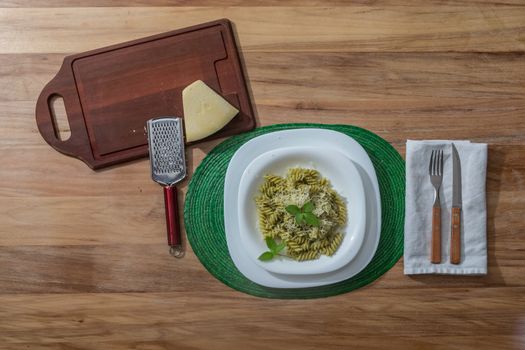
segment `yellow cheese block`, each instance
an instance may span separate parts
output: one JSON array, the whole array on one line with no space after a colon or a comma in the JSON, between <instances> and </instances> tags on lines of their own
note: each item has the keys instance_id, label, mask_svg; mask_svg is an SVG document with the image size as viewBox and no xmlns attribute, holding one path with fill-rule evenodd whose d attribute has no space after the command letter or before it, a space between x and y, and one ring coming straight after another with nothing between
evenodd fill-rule
<instances>
[{"instance_id":1,"label":"yellow cheese block","mask_svg":"<svg viewBox=\"0 0 525 350\"><path fill-rule=\"evenodd\" d=\"M182 93L183 100L184 120L186 140L190 142L202 139L216 132L221 129L237 115L239 111L208 86L202 80L198 80L185 88Z\"/></svg>"}]
</instances>

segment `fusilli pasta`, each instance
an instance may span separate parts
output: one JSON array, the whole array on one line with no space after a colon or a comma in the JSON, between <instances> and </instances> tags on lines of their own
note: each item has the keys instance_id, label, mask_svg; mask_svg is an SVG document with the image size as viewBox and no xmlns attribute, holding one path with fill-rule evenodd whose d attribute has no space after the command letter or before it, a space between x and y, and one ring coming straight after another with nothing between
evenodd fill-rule
<instances>
[{"instance_id":1,"label":"fusilli pasta","mask_svg":"<svg viewBox=\"0 0 525 350\"><path fill-rule=\"evenodd\" d=\"M329 180L321 177L320 173L314 169L298 168L290 168L285 177L270 174L264 175L264 181L259 189L259 195L255 198L259 219L259 228L264 237L278 238L286 244L286 252L288 256L299 261L318 259L322 254L330 256L336 252L343 239L343 235L340 231L346 223L347 217L347 209L343 200L331 187ZM310 201L314 207L312 212L319 220L319 226L311 226L304 222L297 223L296 218L285 210L287 206L292 204L300 208Z\"/></svg>"}]
</instances>

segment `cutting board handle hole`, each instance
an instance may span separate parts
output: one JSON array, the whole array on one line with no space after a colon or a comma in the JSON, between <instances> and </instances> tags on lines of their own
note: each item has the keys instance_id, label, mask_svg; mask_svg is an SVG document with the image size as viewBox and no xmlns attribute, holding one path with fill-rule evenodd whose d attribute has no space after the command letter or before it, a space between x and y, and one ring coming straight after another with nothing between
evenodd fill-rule
<instances>
[{"instance_id":1,"label":"cutting board handle hole","mask_svg":"<svg viewBox=\"0 0 525 350\"><path fill-rule=\"evenodd\" d=\"M69 139L71 135L70 125L68 120L63 97L57 94L55 94L50 97L49 102L50 110L53 121L56 137L62 141L65 141Z\"/></svg>"}]
</instances>

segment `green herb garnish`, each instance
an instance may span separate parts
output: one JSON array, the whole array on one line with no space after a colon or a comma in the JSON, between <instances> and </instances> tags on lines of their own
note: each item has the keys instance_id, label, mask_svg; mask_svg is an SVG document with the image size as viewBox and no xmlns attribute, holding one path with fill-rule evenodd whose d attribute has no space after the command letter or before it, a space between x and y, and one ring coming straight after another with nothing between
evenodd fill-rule
<instances>
[{"instance_id":1,"label":"green herb garnish","mask_svg":"<svg viewBox=\"0 0 525 350\"><path fill-rule=\"evenodd\" d=\"M290 205L286 206L285 210L289 213L295 217L296 223L300 225L304 222L308 225L318 227L320 224L319 218L313 214L314 204L310 201L306 203L300 208L295 205Z\"/></svg>"},{"instance_id":2,"label":"green herb garnish","mask_svg":"<svg viewBox=\"0 0 525 350\"><path fill-rule=\"evenodd\" d=\"M286 246L285 242L282 242L278 244L273 238L267 237L265 240L266 244L269 249L269 251L267 251L260 255L258 259L262 261L268 261L272 259L282 251Z\"/></svg>"}]
</instances>

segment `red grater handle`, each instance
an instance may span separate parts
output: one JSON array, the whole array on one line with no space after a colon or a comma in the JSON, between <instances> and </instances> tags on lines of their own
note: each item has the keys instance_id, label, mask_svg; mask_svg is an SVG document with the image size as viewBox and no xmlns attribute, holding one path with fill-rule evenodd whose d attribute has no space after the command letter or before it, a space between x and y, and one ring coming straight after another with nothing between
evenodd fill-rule
<instances>
[{"instance_id":1,"label":"red grater handle","mask_svg":"<svg viewBox=\"0 0 525 350\"><path fill-rule=\"evenodd\" d=\"M170 247L170 252L173 256L178 257L182 257L184 253L182 247L179 219L178 206L176 186L164 186L164 192L165 210L166 218L167 234L168 244Z\"/></svg>"}]
</instances>

